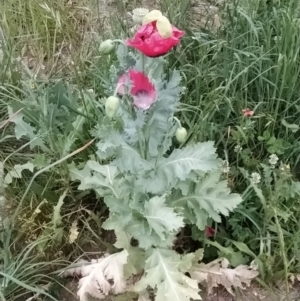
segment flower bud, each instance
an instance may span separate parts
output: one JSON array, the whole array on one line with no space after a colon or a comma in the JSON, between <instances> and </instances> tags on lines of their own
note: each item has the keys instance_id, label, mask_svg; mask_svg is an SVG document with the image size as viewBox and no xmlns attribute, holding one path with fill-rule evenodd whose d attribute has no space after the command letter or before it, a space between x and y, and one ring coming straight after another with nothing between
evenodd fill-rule
<instances>
[{"instance_id":1,"label":"flower bud","mask_svg":"<svg viewBox=\"0 0 300 301\"><path fill-rule=\"evenodd\" d=\"M166 39L172 36L173 33L172 26L169 20L164 16L160 16L162 17L159 17L156 24L158 32L162 38Z\"/></svg>"},{"instance_id":2,"label":"flower bud","mask_svg":"<svg viewBox=\"0 0 300 301\"><path fill-rule=\"evenodd\" d=\"M143 19L142 24L143 25L159 20L157 19L162 16L162 13L158 10L154 10L150 11Z\"/></svg>"},{"instance_id":3,"label":"flower bud","mask_svg":"<svg viewBox=\"0 0 300 301\"><path fill-rule=\"evenodd\" d=\"M100 45L99 49L100 53L107 55L112 53L114 51L115 47L115 45L114 45L112 40L108 39L108 40L103 41Z\"/></svg>"},{"instance_id":4,"label":"flower bud","mask_svg":"<svg viewBox=\"0 0 300 301\"><path fill-rule=\"evenodd\" d=\"M105 111L107 116L111 118L116 114L119 107L119 98L114 96L109 96L111 97L108 97L105 103Z\"/></svg>"},{"instance_id":5,"label":"flower bud","mask_svg":"<svg viewBox=\"0 0 300 301\"><path fill-rule=\"evenodd\" d=\"M176 132L176 138L179 143L184 143L186 140L187 136L187 132L185 128L183 127L179 127Z\"/></svg>"},{"instance_id":6,"label":"flower bud","mask_svg":"<svg viewBox=\"0 0 300 301\"><path fill-rule=\"evenodd\" d=\"M145 16L149 13L149 10L145 8L137 8L133 10L132 19L133 20L135 24L137 24L141 25Z\"/></svg>"}]
</instances>

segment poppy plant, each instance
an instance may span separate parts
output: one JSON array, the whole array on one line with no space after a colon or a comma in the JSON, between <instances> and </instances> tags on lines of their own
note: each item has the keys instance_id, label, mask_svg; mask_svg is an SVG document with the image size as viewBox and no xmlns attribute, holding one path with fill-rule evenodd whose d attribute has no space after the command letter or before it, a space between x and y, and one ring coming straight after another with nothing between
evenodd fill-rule
<instances>
[{"instance_id":1,"label":"poppy plant","mask_svg":"<svg viewBox=\"0 0 300 301\"><path fill-rule=\"evenodd\" d=\"M180 30L173 26L172 27L172 35L167 38L163 38L159 33L156 25L158 21L154 21L140 27L137 31L133 39L129 39L126 41L127 45L135 48L140 51L145 55L149 57L158 57L163 55L167 53L168 51L179 43L180 39L184 34L184 32Z\"/></svg>"},{"instance_id":2,"label":"poppy plant","mask_svg":"<svg viewBox=\"0 0 300 301\"><path fill-rule=\"evenodd\" d=\"M125 93L125 87L128 82L132 83L131 84L131 89L129 92L131 96L132 96L134 100L133 102L135 106L143 110L149 109L152 104L156 101L156 91L154 85L150 82L148 78L144 73L130 69L127 73L122 75L119 79L118 84L118 88L117 92L122 95L126 94Z\"/></svg>"}]
</instances>

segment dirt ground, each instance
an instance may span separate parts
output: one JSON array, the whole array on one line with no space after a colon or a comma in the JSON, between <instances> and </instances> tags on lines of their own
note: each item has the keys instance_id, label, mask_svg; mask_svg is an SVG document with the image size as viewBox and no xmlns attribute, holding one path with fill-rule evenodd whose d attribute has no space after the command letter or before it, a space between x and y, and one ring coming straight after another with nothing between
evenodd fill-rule
<instances>
[{"instance_id":1,"label":"dirt ground","mask_svg":"<svg viewBox=\"0 0 300 301\"><path fill-rule=\"evenodd\" d=\"M200 293L201 297L203 301L300 301L300 287L294 288L290 290L288 297L287 298L284 290L267 290L254 286L244 291L237 291L235 297L231 295L223 289L217 289L213 295L207 296L204 292ZM61 301L78 301L76 296L77 288L77 281L73 281L68 283L65 290L63 290L61 297ZM104 301L111 301L115 300L111 297L109 297ZM130 299L126 301L131 301Z\"/></svg>"}]
</instances>

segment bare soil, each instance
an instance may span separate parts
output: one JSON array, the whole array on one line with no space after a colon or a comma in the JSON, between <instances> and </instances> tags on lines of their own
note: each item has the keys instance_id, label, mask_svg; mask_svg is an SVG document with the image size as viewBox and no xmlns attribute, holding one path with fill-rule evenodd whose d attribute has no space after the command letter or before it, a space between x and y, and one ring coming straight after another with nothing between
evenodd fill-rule
<instances>
[{"instance_id":1,"label":"bare soil","mask_svg":"<svg viewBox=\"0 0 300 301\"><path fill-rule=\"evenodd\" d=\"M208 296L204 292L200 293L201 297L203 301L300 301L300 291L299 287L291 289L287 298L285 291L279 290L268 290L257 287L252 287L244 291L238 291L235 296L230 295L229 293L222 288L215 290L214 294ZM76 296L78 281L71 281L62 292L61 301L78 301ZM110 296L104 301L109 301L114 300ZM127 301L132 301L128 299Z\"/></svg>"}]
</instances>

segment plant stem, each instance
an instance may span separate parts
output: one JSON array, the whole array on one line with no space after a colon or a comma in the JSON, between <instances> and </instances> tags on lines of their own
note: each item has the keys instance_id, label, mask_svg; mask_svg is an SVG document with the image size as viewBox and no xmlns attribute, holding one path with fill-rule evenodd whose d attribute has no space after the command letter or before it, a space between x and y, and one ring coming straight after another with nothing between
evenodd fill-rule
<instances>
[{"instance_id":1,"label":"plant stem","mask_svg":"<svg viewBox=\"0 0 300 301\"><path fill-rule=\"evenodd\" d=\"M180 120L176 117L173 116L172 119L175 120L179 127L180 129L182 126Z\"/></svg>"},{"instance_id":2,"label":"plant stem","mask_svg":"<svg viewBox=\"0 0 300 301\"><path fill-rule=\"evenodd\" d=\"M144 74L145 70L145 57L143 53L141 52L140 51L140 56L142 68L142 71Z\"/></svg>"},{"instance_id":3,"label":"plant stem","mask_svg":"<svg viewBox=\"0 0 300 301\"><path fill-rule=\"evenodd\" d=\"M277 213L276 208L273 208L274 216L275 221L277 230L279 245L280 250L281 252L283 263L285 275L286 290L287 296L289 291L288 274L288 260L286 255L285 246L284 236L282 230L278 217Z\"/></svg>"}]
</instances>

